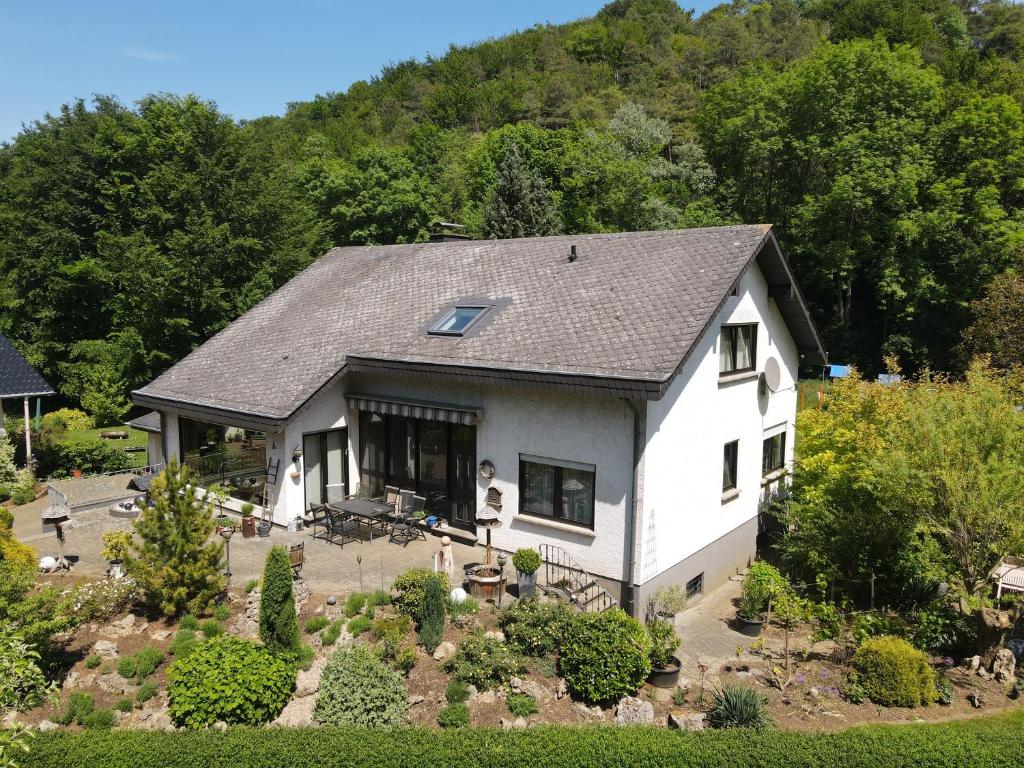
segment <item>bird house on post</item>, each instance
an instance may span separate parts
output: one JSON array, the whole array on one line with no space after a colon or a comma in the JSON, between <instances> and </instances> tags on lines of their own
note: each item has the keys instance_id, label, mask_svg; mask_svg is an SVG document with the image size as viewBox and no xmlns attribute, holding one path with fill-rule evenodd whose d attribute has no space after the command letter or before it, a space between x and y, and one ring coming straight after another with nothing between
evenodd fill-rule
<instances>
[{"instance_id":1,"label":"bird house on post","mask_svg":"<svg viewBox=\"0 0 1024 768\"><path fill-rule=\"evenodd\" d=\"M22 399L24 420L26 467L32 468L32 459L30 409L30 398L37 397L37 414L39 397L55 394L54 390L28 362L5 336L0 333L0 433L2 433L3 399Z\"/></svg>"}]
</instances>

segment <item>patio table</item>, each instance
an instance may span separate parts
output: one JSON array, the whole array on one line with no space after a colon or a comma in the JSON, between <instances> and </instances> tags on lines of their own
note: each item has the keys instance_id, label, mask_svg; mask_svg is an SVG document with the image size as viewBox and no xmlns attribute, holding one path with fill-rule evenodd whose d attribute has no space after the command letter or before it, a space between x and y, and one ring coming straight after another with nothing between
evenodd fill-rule
<instances>
[{"instance_id":1,"label":"patio table","mask_svg":"<svg viewBox=\"0 0 1024 768\"><path fill-rule=\"evenodd\" d=\"M331 502L327 507L353 517L357 517L364 521L369 532L369 539L372 544L374 528L378 529L382 534L386 533L387 520L386 516L394 512L394 508L382 502L359 498L354 498L341 501Z\"/></svg>"}]
</instances>

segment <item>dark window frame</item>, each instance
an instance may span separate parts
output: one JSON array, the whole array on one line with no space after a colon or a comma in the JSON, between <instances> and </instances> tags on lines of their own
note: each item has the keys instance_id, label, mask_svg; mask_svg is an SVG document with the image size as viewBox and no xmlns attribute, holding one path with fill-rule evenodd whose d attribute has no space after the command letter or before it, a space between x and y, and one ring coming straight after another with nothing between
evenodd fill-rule
<instances>
[{"instance_id":1,"label":"dark window frame","mask_svg":"<svg viewBox=\"0 0 1024 768\"><path fill-rule=\"evenodd\" d=\"M703 594L704 580L704 572L700 572L699 574L686 582L685 589L686 595L688 599Z\"/></svg>"},{"instance_id":2,"label":"dark window frame","mask_svg":"<svg viewBox=\"0 0 1024 768\"><path fill-rule=\"evenodd\" d=\"M350 451L349 434L347 426L328 429L307 431L301 434L301 444L303 453L302 462L303 502L307 512L309 508L308 497L308 491L306 487L306 464L307 458L305 448L307 438L318 438L320 442L321 460L326 458L325 447L328 433L341 433L343 489L343 494L346 498L350 492ZM321 472L320 489L324 499L327 495L327 474L322 468Z\"/></svg>"},{"instance_id":3,"label":"dark window frame","mask_svg":"<svg viewBox=\"0 0 1024 768\"><path fill-rule=\"evenodd\" d=\"M724 370L721 369L721 363L719 363L719 376L727 376L754 371L757 366L757 347L759 328L759 323L739 323L735 324L722 324L719 344L719 357L720 361L724 350L724 338L727 333L732 334L731 354L730 367ZM751 329L750 354L751 365L743 368L737 368L737 349L736 338L742 329Z\"/></svg>"},{"instance_id":4,"label":"dark window frame","mask_svg":"<svg viewBox=\"0 0 1024 768\"><path fill-rule=\"evenodd\" d=\"M427 331L428 335L438 336L459 337L465 336L474 326L478 324L492 307L484 305L467 303L452 305ZM459 310L477 310L476 314L465 326L458 330L444 330L439 328L451 319Z\"/></svg>"},{"instance_id":5,"label":"dark window frame","mask_svg":"<svg viewBox=\"0 0 1024 768\"><path fill-rule=\"evenodd\" d=\"M723 483L722 492L725 493L738 489L738 451L739 439L725 443L723 450ZM725 467L730 465L732 484L726 486L725 473Z\"/></svg>"},{"instance_id":6,"label":"dark window frame","mask_svg":"<svg viewBox=\"0 0 1024 768\"><path fill-rule=\"evenodd\" d=\"M762 476L767 476L784 468L786 461L786 442L788 429L772 435L763 439L762 456ZM779 440L778 461L776 465L768 466L769 448L769 444L776 440Z\"/></svg>"},{"instance_id":7,"label":"dark window frame","mask_svg":"<svg viewBox=\"0 0 1024 768\"><path fill-rule=\"evenodd\" d=\"M536 456L529 454L519 454L518 514L529 519L555 522L580 528L586 530L595 530L596 491L596 465L582 463ZM557 503L557 497L552 499L552 515L548 516L532 512L524 509L524 495L522 491L525 484L525 467L527 463L548 467L554 469L553 490L562 488L562 474L565 469L590 473L593 485L590 502L589 523L573 520L562 516L561 505ZM587 470L583 467L593 467Z\"/></svg>"}]
</instances>

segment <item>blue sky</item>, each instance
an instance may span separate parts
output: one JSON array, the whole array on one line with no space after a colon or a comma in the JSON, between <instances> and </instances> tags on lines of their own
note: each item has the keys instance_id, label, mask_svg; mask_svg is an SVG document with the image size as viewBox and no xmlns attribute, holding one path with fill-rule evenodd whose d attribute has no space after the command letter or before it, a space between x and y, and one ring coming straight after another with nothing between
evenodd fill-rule
<instances>
[{"instance_id":1,"label":"blue sky","mask_svg":"<svg viewBox=\"0 0 1024 768\"><path fill-rule=\"evenodd\" d=\"M288 102L308 99L319 93L344 90L353 82L374 75L385 63L443 53L451 43L463 44L503 34L541 22L558 23L593 14L605 3L601 0L452 0L430 3L405 0L292 0L288 3L265 0L121 0L5 0L0 7L0 26L4 41L0 51L0 142L12 138L23 126L75 98L110 93L128 104L151 92L193 93L216 102L226 112L240 119L282 113ZM715 4L709 1L691 0L681 5L703 9Z\"/></svg>"}]
</instances>

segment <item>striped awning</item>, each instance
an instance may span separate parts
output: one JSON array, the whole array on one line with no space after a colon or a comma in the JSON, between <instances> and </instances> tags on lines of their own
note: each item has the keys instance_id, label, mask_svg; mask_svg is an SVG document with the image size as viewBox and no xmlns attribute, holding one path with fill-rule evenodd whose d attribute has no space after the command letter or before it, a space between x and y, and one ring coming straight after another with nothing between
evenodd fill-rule
<instances>
[{"instance_id":1,"label":"striped awning","mask_svg":"<svg viewBox=\"0 0 1024 768\"><path fill-rule=\"evenodd\" d=\"M346 400L350 406L359 410L374 413L399 416L464 425L475 425L483 419L483 408L429 402L379 397L361 394L346 394Z\"/></svg>"}]
</instances>

